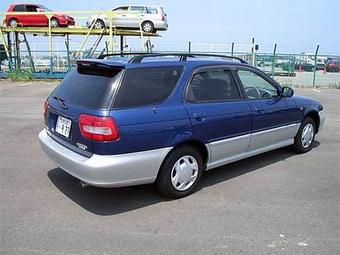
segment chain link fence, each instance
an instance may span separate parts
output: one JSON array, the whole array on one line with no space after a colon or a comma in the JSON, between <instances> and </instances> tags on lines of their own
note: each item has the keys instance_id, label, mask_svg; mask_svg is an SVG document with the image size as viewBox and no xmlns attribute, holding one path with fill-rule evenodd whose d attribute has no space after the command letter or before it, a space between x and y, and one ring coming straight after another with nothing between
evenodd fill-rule
<instances>
[{"instance_id":1,"label":"chain link fence","mask_svg":"<svg viewBox=\"0 0 340 255\"><path fill-rule=\"evenodd\" d=\"M155 52L179 52L206 53L230 55L239 57L268 74L283 85L295 87L317 87L340 88L340 55L322 55L317 52L313 53L309 53L303 52L299 54L282 54L276 52L276 45L272 53L264 53L257 51L255 44L235 44L237 43L222 44L193 43L193 42L170 44L165 45L160 43L153 45L150 40L147 40L149 50ZM103 42L94 52L91 44L86 45L82 51L78 52L79 44L74 42L69 45L65 45L65 43L53 43L52 54L46 49L48 47L42 43L31 44L30 51L23 45L20 54L20 58L12 63L14 69L19 68L23 70L29 70L34 71L34 76L39 78L50 77L62 78L71 70L75 60L82 58L94 58L107 51L107 43ZM11 70L10 64L3 49L0 44L0 57L2 76ZM124 42L124 52L140 52L140 44L137 42ZM119 42L114 42L114 52L120 52Z\"/></svg>"}]
</instances>

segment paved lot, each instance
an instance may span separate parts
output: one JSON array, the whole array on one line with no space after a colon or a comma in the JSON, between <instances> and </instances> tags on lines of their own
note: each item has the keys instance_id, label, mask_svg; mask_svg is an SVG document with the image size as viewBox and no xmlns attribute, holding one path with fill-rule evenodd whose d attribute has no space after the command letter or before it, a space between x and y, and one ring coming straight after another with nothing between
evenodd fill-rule
<instances>
[{"instance_id":1,"label":"paved lot","mask_svg":"<svg viewBox=\"0 0 340 255\"><path fill-rule=\"evenodd\" d=\"M77 180L60 170L44 156L39 147L37 134L43 128L42 115L43 101L54 87L54 84L37 83L30 85L0 81L0 92L1 190L0 211L1 233L0 254L7 254L340 254L340 200L340 151L340 90L323 90L301 89L295 93L311 96L324 102L327 119L323 132L317 136L314 149L309 154L295 155L287 148L271 152L219 168L206 174L198 192L186 198L173 201L165 200L157 194L152 185L118 189L80 188L77 184Z\"/></svg>"}]
</instances>

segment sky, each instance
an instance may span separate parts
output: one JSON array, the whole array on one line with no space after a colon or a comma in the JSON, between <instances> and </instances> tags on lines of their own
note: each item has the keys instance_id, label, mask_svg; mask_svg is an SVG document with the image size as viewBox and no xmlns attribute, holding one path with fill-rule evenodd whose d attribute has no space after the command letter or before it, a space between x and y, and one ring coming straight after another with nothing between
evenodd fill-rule
<instances>
[{"instance_id":1,"label":"sky","mask_svg":"<svg viewBox=\"0 0 340 255\"><path fill-rule=\"evenodd\" d=\"M160 32L162 37L154 40L155 48L171 50L186 47L189 40L199 47L198 43L219 44L229 44L233 42L241 49L250 47L251 40L253 36L260 47L260 52L272 52L274 43L278 44L277 51L283 53L315 52L316 45L320 44L320 54L340 54L340 0L239 0L235 1L221 0L200 1L196 0L139 0L132 1L110 0L25 0L24 2L40 3L53 10L64 11L93 10L109 10L120 5L134 4L157 5L163 6L168 16L169 29L165 32ZM0 12L6 11L9 4L22 2L18 0L0 0Z\"/></svg>"}]
</instances>

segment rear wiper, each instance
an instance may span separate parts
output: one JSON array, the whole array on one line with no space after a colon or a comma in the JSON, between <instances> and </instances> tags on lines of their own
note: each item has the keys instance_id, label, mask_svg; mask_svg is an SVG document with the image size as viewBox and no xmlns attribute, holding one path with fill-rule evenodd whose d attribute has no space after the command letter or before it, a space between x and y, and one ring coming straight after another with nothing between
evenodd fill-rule
<instances>
[{"instance_id":1,"label":"rear wiper","mask_svg":"<svg viewBox=\"0 0 340 255\"><path fill-rule=\"evenodd\" d=\"M65 99L64 99L59 96L53 96L53 98L57 100L61 105L63 109L68 109L67 105L65 103Z\"/></svg>"}]
</instances>

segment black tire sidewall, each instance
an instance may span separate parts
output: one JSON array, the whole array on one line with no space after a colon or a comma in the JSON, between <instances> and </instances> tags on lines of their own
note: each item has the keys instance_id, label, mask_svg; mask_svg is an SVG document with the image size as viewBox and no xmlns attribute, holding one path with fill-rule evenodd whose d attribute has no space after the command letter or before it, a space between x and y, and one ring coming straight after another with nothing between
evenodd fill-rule
<instances>
[{"instance_id":1,"label":"black tire sidewall","mask_svg":"<svg viewBox=\"0 0 340 255\"><path fill-rule=\"evenodd\" d=\"M196 188L202 176L203 172L203 162L201 154L194 148L190 146L184 146L176 149L170 153L164 161L160 169L156 182L157 187L160 193L167 197L172 198L179 198L184 197L192 193ZM171 172L174 165L180 158L187 155L191 155L190 156L194 157L197 162L198 166L198 175L196 180L194 184L188 189L184 191L179 191L174 188L171 181Z\"/></svg>"},{"instance_id":2,"label":"black tire sidewall","mask_svg":"<svg viewBox=\"0 0 340 255\"><path fill-rule=\"evenodd\" d=\"M305 118L303 122L302 122L298 132L294 140L294 148L297 153L304 153L310 151L312 148L316 132L316 127L315 123L313 119L309 117ZM305 126L309 124L312 124L314 130L313 139L310 145L307 147L306 148L302 146L302 132Z\"/></svg>"}]
</instances>

